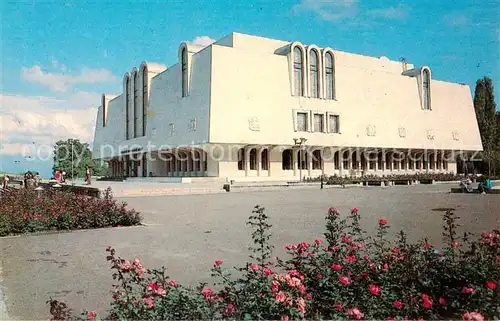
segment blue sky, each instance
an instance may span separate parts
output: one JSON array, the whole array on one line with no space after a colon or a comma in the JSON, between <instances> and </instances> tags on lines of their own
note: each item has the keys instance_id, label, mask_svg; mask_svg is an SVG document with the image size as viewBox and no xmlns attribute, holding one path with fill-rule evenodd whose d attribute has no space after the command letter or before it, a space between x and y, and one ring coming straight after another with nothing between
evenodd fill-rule
<instances>
[{"instance_id":1,"label":"blue sky","mask_svg":"<svg viewBox=\"0 0 500 321\"><path fill-rule=\"evenodd\" d=\"M430 65L435 79L466 83L474 90L475 81L485 75L491 77L497 90L497 106L500 86L500 0L418 1L360 0L228 1L224 0L210 1L46 1L2 1L1 102L2 131L0 141L2 157L0 170L22 171L26 167L40 167L44 173L51 167L51 162L30 162L21 157L27 146L49 145L58 139L74 137L90 142L92 138L96 107L102 92L119 93L123 73L145 60L171 65L175 63L179 42L186 41L208 43L210 39L219 39L233 31L286 40L331 47L340 50L374 56L386 56L394 60L404 57L414 65Z\"/></svg>"}]
</instances>

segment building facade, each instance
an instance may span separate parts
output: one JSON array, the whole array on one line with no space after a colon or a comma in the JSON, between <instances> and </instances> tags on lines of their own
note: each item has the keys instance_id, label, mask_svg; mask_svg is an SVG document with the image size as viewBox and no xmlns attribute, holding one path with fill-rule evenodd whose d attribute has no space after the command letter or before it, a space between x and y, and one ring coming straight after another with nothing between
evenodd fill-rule
<instances>
[{"instance_id":1,"label":"building facade","mask_svg":"<svg viewBox=\"0 0 500 321\"><path fill-rule=\"evenodd\" d=\"M168 68L163 65L145 62L123 75L123 94L116 96L104 94L98 111L93 148L93 157L109 162L109 176L144 177L217 177L235 180L288 180L325 175L398 174L421 172L457 172L455 158L460 154L468 154L483 150L470 91L467 85L435 80L428 66L415 66L409 63L359 55L297 42L289 42L233 33L207 47L200 47L184 42L178 48L178 63Z\"/></svg>"}]
</instances>

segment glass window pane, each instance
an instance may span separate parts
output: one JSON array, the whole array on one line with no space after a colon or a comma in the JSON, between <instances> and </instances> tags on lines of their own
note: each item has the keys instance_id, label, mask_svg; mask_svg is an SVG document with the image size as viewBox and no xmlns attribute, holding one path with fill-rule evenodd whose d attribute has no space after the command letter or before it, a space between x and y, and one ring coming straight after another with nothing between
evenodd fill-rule
<instances>
[{"instance_id":1,"label":"glass window pane","mask_svg":"<svg viewBox=\"0 0 500 321\"><path fill-rule=\"evenodd\" d=\"M338 133L339 131L339 116L337 115L330 115L329 120L329 124L330 132L333 133Z\"/></svg>"},{"instance_id":2,"label":"glass window pane","mask_svg":"<svg viewBox=\"0 0 500 321\"><path fill-rule=\"evenodd\" d=\"M297 130L300 131L307 131L307 113L297 113Z\"/></svg>"},{"instance_id":3,"label":"glass window pane","mask_svg":"<svg viewBox=\"0 0 500 321\"><path fill-rule=\"evenodd\" d=\"M314 131L317 132L323 132L323 115L321 114L315 114L314 117Z\"/></svg>"}]
</instances>

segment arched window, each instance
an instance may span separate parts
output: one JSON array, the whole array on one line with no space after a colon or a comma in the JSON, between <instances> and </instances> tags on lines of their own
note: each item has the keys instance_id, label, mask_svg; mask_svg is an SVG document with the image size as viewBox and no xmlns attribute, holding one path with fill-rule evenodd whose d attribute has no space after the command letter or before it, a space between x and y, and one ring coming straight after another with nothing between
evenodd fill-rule
<instances>
[{"instance_id":1,"label":"arched window","mask_svg":"<svg viewBox=\"0 0 500 321\"><path fill-rule=\"evenodd\" d=\"M340 169L340 153L338 150L336 153L335 151L334 158L334 168L336 169Z\"/></svg>"},{"instance_id":2,"label":"arched window","mask_svg":"<svg viewBox=\"0 0 500 321\"><path fill-rule=\"evenodd\" d=\"M285 170L292 170L293 163L292 156L292 151L291 149L287 149L282 152L282 169Z\"/></svg>"},{"instance_id":3,"label":"arched window","mask_svg":"<svg viewBox=\"0 0 500 321\"><path fill-rule=\"evenodd\" d=\"M252 148L254 149L251 149L249 154L250 170L257 170L257 152L256 148Z\"/></svg>"},{"instance_id":4,"label":"arched window","mask_svg":"<svg viewBox=\"0 0 500 321\"><path fill-rule=\"evenodd\" d=\"M127 140L131 137L128 136L130 135L129 130L130 117L129 113L130 99L130 77L127 76L125 84L125 99L126 105L125 103L126 115L126 138Z\"/></svg>"},{"instance_id":5,"label":"arched window","mask_svg":"<svg viewBox=\"0 0 500 321\"><path fill-rule=\"evenodd\" d=\"M303 77L303 59L302 50L300 47L296 46L293 51L293 56L294 66L293 64L294 72L294 95L297 96L303 96L304 94Z\"/></svg>"},{"instance_id":6,"label":"arched window","mask_svg":"<svg viewBox=\"0 0 500 321\"><path fill-rule=\"evenodd\" d=\"M266 148L267 149L263 149L261 153L261 169L264 170L268 170L269 168L269 162L268 153L268 149Z\"/></svg>"},{"instance_id":7,"label":"arched window","mask_svg":"<svg viewBox=\"0 0 500 321\"><path fill-rule=\"evenodd\" d=\"M185 47L182 50L181 56L182 76L182 97L186 97L188 92L188 83L187 64L188 62L187 51Z\"/></svg>"},{"instance_id":8,"label":"arched window","mask_svg":"<svg viewBox=\"0 0 500 321\"><path fill-rule=\"evenodd\" d=\"M245 152L244 148L242 148L238 150L237 161L238 159L238 170L245 170Z\"/></svg>"},{"instance_id":9,"label":"arched window","mask_svg":"<svg viewBox=\"0 0 500 321\"><path fill-rule=\"evenodd\" d=\"M423 71L423 80L422 85L423 91L422 96L423 94L423 102L424 110L429 110L431 109L430 102L430 75L429 70L425 69Z\"/></svg>"},{"instance_id":10,"label":"arched window","mask_svg":"<svg viewBox=\"0 0 500 321\"><path fill-rule=\"evenodd\" d=\"M136 137L138 136L137 131L137 124L138 116L137 112L138 104L138 92L139 88L138 77L137 72L134 72L134 78L133 76L134 86L134 97L133 104L134 102L133 110L134 120L133 124L134 132L134 137Z\"/></svg>"},{"instance_id":11,"label":"arched window","mask_svg":"<svg viewBox=\"0 0 500 321\"><path fill-rule=\"evenodd\" d=\"M312 156L312 169L315 170L321 170L323 167L323 160L321 150L314 150Z\"/></svg>"},{"instance_id":12,"label":"arched window","mask_svg":"<svg viewBox=\"0 0 500 321\"><path fill-rule=\"evenodd\" d=\"M318 64L319 66L318 55L316 51L317 50L311 50L310 53L310 65L309 63L310 71L310 75L309 73L310 79L311 93L311 97L315 98L319 98L319 81Z\"/></svg>"},{"instance_id":13,"label":"arched window","mask_svg":"<svg viewBox=\"0 0 500 321\"><path fill-rule=\"evenodd\" d=\"M148 67L144 66L143 71L143 83L142 100L143 120L143 136L147 135L146 134L147 115L148 103L148 73L147 68Z\"/></svg>"},{"instance_id":14,"label":"arched window","mask_svg":"<svg viewBox=\"0 0 500 321\"><path fill-rule=\"evenodd\" d=\"M325 56L325 70L326 92L326 98L329 99L334 99L334 70L333 65L334 67L333 55L329 52L327 52Z\"/></svg>"}]
</instances>

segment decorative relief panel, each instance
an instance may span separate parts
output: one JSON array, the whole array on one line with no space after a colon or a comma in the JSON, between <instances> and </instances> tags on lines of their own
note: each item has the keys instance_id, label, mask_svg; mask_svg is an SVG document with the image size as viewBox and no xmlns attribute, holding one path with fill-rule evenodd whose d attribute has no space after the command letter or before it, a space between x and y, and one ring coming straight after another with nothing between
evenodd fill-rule
<instances>
[{"instance_id":1,"label":"decorative relief panel","mask_svg":"<svg viewBox=\"0 0 500 321\"><path fill-rule=\"evenodd\" d=\"M169 126L169 136L173 136L175 132L175 128L174 123L170 123Z\"/></svg>"},{"instance_id":2,"label":"decorative relief panel","mask_svg":"<svg viewBox=\"0 0 500 321\"><path fill-rule=\"evenodd\" d=\"M429 140L434 140L435 135L433 130L432 129L428 129L426 132L427 138Z\"/></svg>"},{"instance_id":3,"label":"decorative relief panel","mask_svg":"<svg viewBox=\"0 0 500 321\"><path fill-rule=\"evenodd\" d=\"M259 118L258 118L254 116L249 118L248 119L248 125L250 130L255 131L260 131L260 123Z\"/></svg>"},{"instance_id":4,"label":"decorative relief panel","mask_svg":"<svg viewBox=\"0 0 500 321\"><path fill-rule=\"evenodd\" d=\"M459 141L458 140L460 139L460 135L459 131L453 131L452 134L453 140Z\"/></svg>"},{"instance_id":5,"label":"decorative relief panel","mask_svg":"<svg viewBox=\"0 0 500 321\"><path fill-rule=\"evenodd\" d=\"M191 119L189 122L188 127L190 132L191 131L196 131L197 127L197 120L195 119Z\"/></svg>"},{"instance_id":6,"label":"decorative relief panel","mask_svg":"<svg viewBox=\"0 0 500 321\"><path fill-rule=\"evenodd\" d=\"M399 135L401 138L405 138L406 136L406 128L404 127L399 127L398 130Z\"/></svg>"},{"instance_id":7,"label":"decorative relief panel","mask_svg":"<svg viewBox=\"0 0 500 321\"><path fill-rule=\"evenodd\" d=\"M366 128L367 135L370 136L375 136L376 134L376 127L373 125L368 125Z\"/></svg>"}]
</instances>

